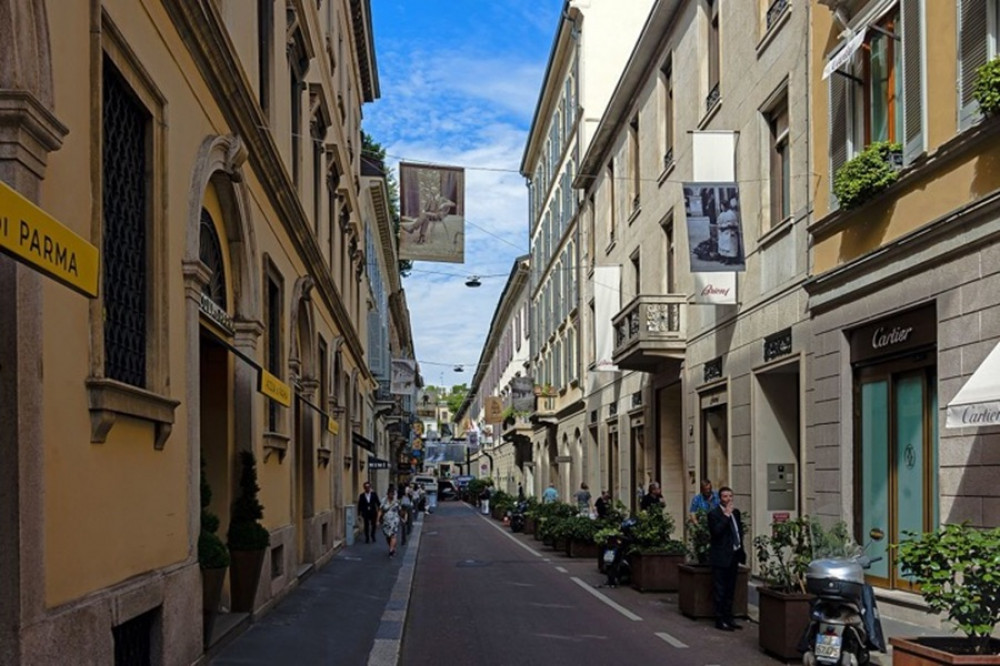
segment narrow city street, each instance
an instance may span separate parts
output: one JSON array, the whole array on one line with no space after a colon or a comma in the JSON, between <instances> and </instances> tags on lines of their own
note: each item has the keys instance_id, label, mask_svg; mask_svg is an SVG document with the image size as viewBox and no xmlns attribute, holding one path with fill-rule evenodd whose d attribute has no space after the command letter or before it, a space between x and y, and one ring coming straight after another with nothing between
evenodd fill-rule
<instances>
[{"instance_id":1,"label":"narrow city street","mask_svg":"<svg viewBox=\"0 0 1000 666\"><path fill-rule=\"evenodd\" d=\"M734 664L779 664L759 651L755 624L743 621L743 631L728 633L717 631L710 621L694 621L680 615L675 594L642 594L630 588L605 589L594 560L571 559L522 534L514 534L464 503L447 501L425 520L399 663L409 666L451 664L546 664L634 664L667 663L679 665Z\"/></svg>"}]
</instances>

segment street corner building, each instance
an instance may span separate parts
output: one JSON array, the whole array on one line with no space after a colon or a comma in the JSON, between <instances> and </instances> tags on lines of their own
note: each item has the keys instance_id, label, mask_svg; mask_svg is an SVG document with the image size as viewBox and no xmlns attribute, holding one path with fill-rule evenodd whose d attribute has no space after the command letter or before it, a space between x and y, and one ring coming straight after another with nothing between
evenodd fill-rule
<instances>
[{"instance_id":1,"label":"street corner building","mask_svg":"<svg viewBox=\"0 0 1000 666\"><path fill-rule=\"evenodd\" d=\"M353 537L353 507L369 458L386 459L404 437L406 399L389 396L389 358L413 354L383 171L362 171L361 108L380 94L368 0L226 0L215 2L191 0L0 0L0 239L0 447L5 453L0 504L0 568L9 587L0 604L0 664L87 664L128 663L126 653L164 664L194 664L228 628L246 624ZM255 470L268 541L247 573L240 557L223 571L218 605L202 602L210 571L199 566L199 541L205 513L219 517L218 536L225 542L236 502ZM24 246L17 226L29 225L39 247Z\"/></svg>"}]
</instances>

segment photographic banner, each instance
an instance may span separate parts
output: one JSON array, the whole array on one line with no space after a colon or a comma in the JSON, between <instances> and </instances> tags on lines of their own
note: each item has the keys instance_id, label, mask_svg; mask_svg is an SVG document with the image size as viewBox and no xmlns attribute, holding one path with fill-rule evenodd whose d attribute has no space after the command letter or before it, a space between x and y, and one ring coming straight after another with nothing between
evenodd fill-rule
<instances>
[{"instance_id":1,"label":"photographic banner","mask_svg":"<svg viewBox=\"0 0 1000 666\"><path fill-rule=\"evenodd\" d=\"M400 395L412 395L415 390L416 361L409 359L404 359L394 358L392 361L392 368L390 386L390 393Z\"/></svg>"},{"instance_id":2,"label":"photographic banner","mask_svg":"<svg viewBox=\"0 0 1000 666\"><path fill-rule=\"evenodd\" d=\"M485 421L488 423L500 423L503 419L503 402L501 398L497 396L487 396L485 402Z\"/></svg>"},{"instance_id":3,"label":"photographic banner","mask_svg":"<svg viewBox=\"0 0 1000 666\"><path fill-rule=\"evenodd\" d=\"M522 376L512 378L510 385L511 391L511 405L514 411L520 413L525 413L534 411L535 405L535 398L533 390L533 382L531 377Z\"/></svg>"},{"instance_id":4,"label":"photographic banner","mask_svg":"<svg viewBox=\"0 0 1000 666\"><path fill-rule=\"evenodd\" d=\"M460 168L434 165L419 165L400 162L399 167L400 191L400 213L399 258L405 260L418 260L453 263L464 263L464 170Z\"/></svg>"},{"instance_id":5,"label":"photographic banner","mask_svg":"<svg viewBox=\"0 0 1000 666\"><path fill-rule=\"evenodd\" d=\"M744 271L746 267L740 211L739 189L736 182L698 182L683 184L683 191L687 224L691 273Z\"/></svg>"},{"instance_id":6,"label":"photographic banner","mask_svg":"<svg viewBox=\"0 0 1000 666\"><path fill-rule=\"evenodd\" d=\"M612 319L621 310L620 299L621 293L620 278L621 268L617 266L598 266L594 268L593 285L595 305L595 326L596 356L595 371L612 371L617 372L618 368L612 361L615 341Z\"/></svg>"}]
</instances>

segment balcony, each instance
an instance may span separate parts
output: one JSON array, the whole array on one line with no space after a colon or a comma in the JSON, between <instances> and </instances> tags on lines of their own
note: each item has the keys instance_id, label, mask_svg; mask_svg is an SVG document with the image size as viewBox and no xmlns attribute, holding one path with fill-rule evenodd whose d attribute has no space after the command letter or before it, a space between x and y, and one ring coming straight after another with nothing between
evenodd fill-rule
<instances>
[{"instance_id":1,"label":"balcony","mask_svg":"<svg viewBox=\"0 0 1000 666\"><path fill-rule=\"evenodd\" d=\"M668 360L683 360L686 347L686 306L687 296L682 294L640 295L627 304L612 320L615 334L613 360L621 369L654 372L661 363Z\"/></svg>"}]
</instances>

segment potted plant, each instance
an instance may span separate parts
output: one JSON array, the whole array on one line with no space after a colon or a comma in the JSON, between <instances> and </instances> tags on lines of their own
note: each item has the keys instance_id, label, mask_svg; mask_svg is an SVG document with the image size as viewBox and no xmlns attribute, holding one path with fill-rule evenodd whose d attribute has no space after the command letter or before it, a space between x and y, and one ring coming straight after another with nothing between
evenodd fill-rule
<instances>
[{"instance_id":1,"label":"potted plant","mask_svg":"<svg viewBox=\"0 0 1000 666\"><path fill-rule=\"evenodd\" d=\"M990 637L1000 620L1000 528L978 529L965 524L948 524L937 530L919 535L911 532L905 533L906 539L896 546L901 571L919 585L919 591L934 613L944 613L966 637L891 638L894 665L921 666L933 664L1000 664L1000 640Z\"/></svg>"},{"instance_id":2,"label":"potted plant","mask_svg":"<svg viewBox=\"0 0 1000 666\"><path fill-rule=\"evenodd\" d=\"M681 613L691 618L711 618L715 616L712 592L712 568L708 563L708 558L711 540L707 521L707 512L699 510L696 514L696 521L688 523L685 543L687 554L687 562L678 566L678 602ZM749 567L742 564L739 568L733 603L733 614L737 617L746 617L748 610L748 593Z\"/></svg>"},{"instance_id":3,"label":"potted plant","mask_svg":"<svg viewBox=\"0 0 1000 666\"><path fill-rule=\"evenodd\" d=\"M588 516L576 515L566 520L565 529L567 540L567 556L584 558L591 557L597 557L598 549L595 536L599 528L598 522Z\"/></svg>"},{"instance_id":4,"label":"potted plant","mask_svg":"<svg viewBox=\"0 0 1000 666\"><path fill-rule=\"evenodd\" d=\"M241 472L240 481L240 495L233 505L227 540L232 559L231 570L232 609L237 612L252 612L265 553L269 543L269 533L259 521L263 516L263 508L258 499L259 487L257 483L257 474L255 457L251 451L240 451Z\"/></svg>"},{"instance_id":5,"label":"potted plant","mask_svg":"<svg viewBox=\"0 0 1000 666\"><path fill-rule=\"evenodd\" d=\"M198 542L198 561L202 576L203 598L203 637L205 645L209 645L216 616L218 612L227 569L230 564L229 552L217 533L220 523L219 518L208 510L211 500L212 492L206 478L204 457L202 457L200 479L200 498L201 510L200 523L201 527Z\"/></svg>"},{"instance_id":6,"label":"potted plant","mask_svg":"<svg viewBox=\"0 0 1000 666\"><path fill-rule=\"evenodd\" d=\"M977 76L972 95L978 103L980 109L985 116L995 116L1000 110L1000 58L994 58L980 67L977 71Z\"/></svg>"},{"instance_id":7,"label":"potted plant","mask_svg":"<svg viewBox=\"0 0 1000 666\"><path fill-rule=\"evenodd\" d=\"M888 142L873 142L860 153L840 167L834 175L833 191L842 209L847 210L857 207L870 200L897 181L902 164L902 152L900 144Z\"/></svg>"},{"instance_id":8,"label":"potted plant","mask_svg":"<svg viewBox=\"0 0 1000 666\"><path fill-rule=\"evenodd\" d=\"M763 584L758 588L759 598L759 644L764 651L785 660L797 659L800 655L797 645L809 623L809 612L812 595L806 594L805 573L812 558L811 521L805 517L772 523L770 534L757 535L753 542L760 574Z\"/></svg>"},{"instance_id":9,"label":"potted plant","mask_svg":"<svg viewBox=\"0 0 1000 666\"><path fill-rule=\"evenodd\" d=\"M636 524L631 528L632 544L628 554L631 571L631 586L642 592L655 592L674 591L678 589L678 567L684 562L685 546L683 542L673 539L674 523L672 517L664 511L651 510L641 511L635 516Z\"/></svg>"}]
</instances>

